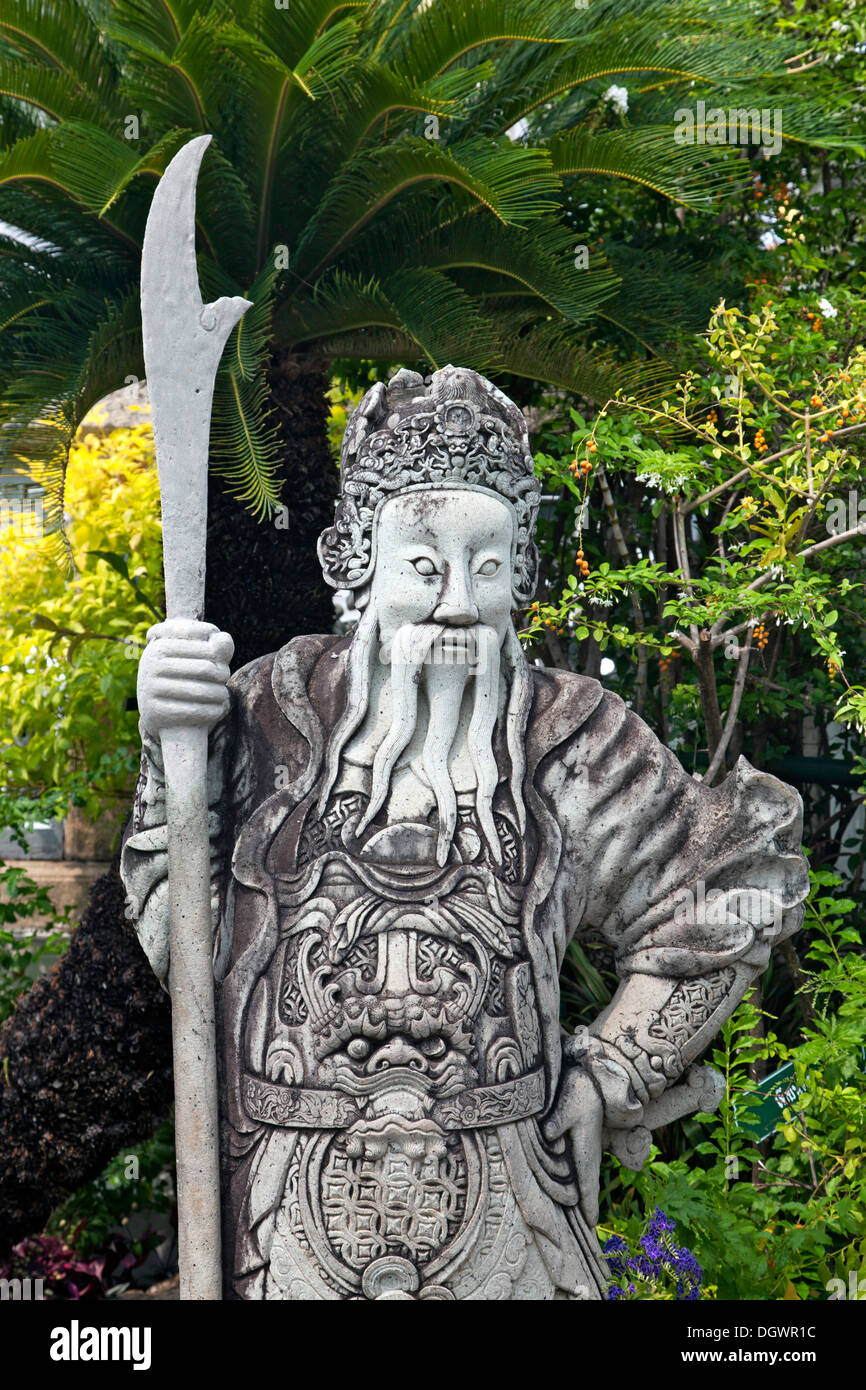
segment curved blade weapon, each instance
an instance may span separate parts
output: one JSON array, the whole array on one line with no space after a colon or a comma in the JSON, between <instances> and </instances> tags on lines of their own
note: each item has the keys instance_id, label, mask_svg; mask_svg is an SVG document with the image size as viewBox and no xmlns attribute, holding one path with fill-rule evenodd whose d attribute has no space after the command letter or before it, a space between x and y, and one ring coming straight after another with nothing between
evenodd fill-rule
<instances>
[{"instance_id":1,"label":"curved blade weapon","mask_svg":"<svg viewBox=\"0 0 866 1390\"><path fill-rule=\"evenodd\" d=\"M142 250L141 303L145 367L153 420L161 500L167 617L202 620L204 607L209 433L216 371L229 334L251 304L240 296L203 304L195 259L195 194L200 165L211 135L191 139L173 158L159 182L149 213ZM181 1299L222 1299L217 1090L207 792L207 730L179 725L161 733L166 783L172 1006Z\"/></svg>"}]
</instances>

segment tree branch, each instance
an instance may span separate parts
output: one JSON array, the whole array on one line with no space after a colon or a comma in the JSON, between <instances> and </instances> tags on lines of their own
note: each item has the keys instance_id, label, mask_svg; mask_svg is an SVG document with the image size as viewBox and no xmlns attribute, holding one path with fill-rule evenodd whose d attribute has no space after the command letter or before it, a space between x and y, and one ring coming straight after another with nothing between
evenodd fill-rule
<instances>
[{"instance_id":1,"label":"tree branch","mask_svg":"<svg viewBox=\"0 0 866 1390\"><path fill-rule=\"evenodd\" d=\"M744 690L750 655L753 628L750 623L746 642L740 654L734 685L723 731L708 768L704 779L710 786L716 774L722 765L736 722Z\"/></svg>"},{"instance_id":2,"label":"tree branch","mask_svg":"<svg viewBox=\"0 0 866 1390\"><path fill-rule=\"evenodd\" d=\"M602 497L609 519L616 548L621 560L628 562L630 558L629 552L620 523L616 506L603 464L599 463L595 467L602 493ZM638 662L635 696L635 712L641 715L645 706L648 682L647 648L643 643L638 642L636 646ZM645 623L636 590L632 584L629 590L636 630L642 634L645 630Z\"/></svg>"}]
</instances>

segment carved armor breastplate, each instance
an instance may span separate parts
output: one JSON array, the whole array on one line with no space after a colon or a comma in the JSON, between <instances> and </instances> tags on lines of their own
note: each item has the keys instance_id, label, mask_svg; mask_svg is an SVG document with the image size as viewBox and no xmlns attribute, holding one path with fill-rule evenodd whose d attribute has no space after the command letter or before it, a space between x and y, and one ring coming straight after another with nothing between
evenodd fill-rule
<instances>
[{"instance_id":1,"label":"carved armor breastplate","mask_svg":"<svg viewBox=\"0 0 866 1390\"><path fill-rule=\"evenodd\" d=\"M471 810L463 810L451 856L443 868L435 863L436 828L416 821L372 827L359 845L352 834L365 805L362 795L337 794L323 819L313 823L301 838L296 874L276 876L280 926L278 949L251 1009L244 1100L250 1119L300 1132L290 1179L298 1201L282 1210L275 1249L295 1262L299 1244L317 1250L319 1275L343 1296L386 1273L381 1261L396 1261L411 1286L456 1255L480 1220L479 1186L490 1178L492 1129L539 1113L544 1099L540 1032L530 966L519 933L526 853L510 820L497 815L503 864L492 863ZM427 1297L453 1296L436 1283Z\"/></svg>"},{"instance_id":2,"label":"carved armor breastplate","mask_svg":"<svg viewBox=\"0 0 866 1390\"><path fill-rule=\"evenodd\" d=\"M517 844L512 825L502 817L503 866L490 864L470 811L464 812L453 856L443 868L434 863L435 829L414 821L373 829L357 853L347 848L364 799L354 794L342 797L302 840L298 874L277 877L281 940L254 1015L246 1100L252 1117L271 1123L327 1128L370 1125L375 1116L399 1113L407 1122L453 1128L490 1123L536 1111L540 1105L540 1037L529 964L524 958L519 928L522 897ZM260 1016L267 995L270 1018Z\"/></svg>"}]
</instances>

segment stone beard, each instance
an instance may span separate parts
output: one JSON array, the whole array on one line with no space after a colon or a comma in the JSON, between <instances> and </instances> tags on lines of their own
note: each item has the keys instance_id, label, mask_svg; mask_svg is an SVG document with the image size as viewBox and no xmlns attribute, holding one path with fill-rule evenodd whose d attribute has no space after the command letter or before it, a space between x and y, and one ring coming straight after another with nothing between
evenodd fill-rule
<instances>
[{"instance_id":1,"label":"stone beard","mask_svg":"<svg viewBox=\"0 0 866 1390\"><path fill-rule=\"evenodd\" d=\"M534 1300L603 1298L607 1275L594 1232L602 1149L639 1169L655 1126L718 1101L708 1070L693 1065L766 963L772 944L800 926L807 887L797 794L742 760L719 788L695 783L640 719L595 680L527 665L512 620L535 586L533 531L538 498L523 416L477 374L448 367L428 380L406 371L366 395L345 433L340 504L319 549L328 582L354 591L360 618L351 637L306 636L240 670L229 683L230 709L211 734L209 765L216 977L221 1038L225 1297L253 1300ZM143 772L121 861L132 917L154 967L165 980L168 958L164 792L159 742L143 727ZM561 1034L558 973L570 939L602 943L614 957L620 988L581 1039ZM702 904L713 894L716 911L683 919L683 897ZM767 920L752 920L744 906L756 896L769 906Z\"/></svg>"},{"instance_id":2,"label":"stone beard","mask_svg":"<svg viewBox=\"0 0 866 1390\"><path fill-rule=\"evenodd\" d=\"M360 835L374 819L386 801L395 767L419 730L419 696L426 702L426 729L418 771L435 795L438 824L436 862L445 864L457 825L457 799L448 758L457 737L461 713L468 700L471 711L465 738L475 777L475 810L489 851L497 864L501 863L501 850L492 815L493 797L500 777L491 740L499 711L501 662L498 636L494 629L479 624L448 631L437 623L406 624L397 631L390 649L391 722L386 735L374 754L370 801L357 829ZM346 709L331 739L326 758L327 774L318 809L322 813L339 774L341 757L368 713L372 665L387 653L375 603L369 603L359 622L347 658L348 679ZM521 832L525 831L526 818L521 786L524 767L522 740L532 691L524 656L513 627L509 626L505 643L508 751L511 762L511 788Z\"/></svg>"}]
</instances>

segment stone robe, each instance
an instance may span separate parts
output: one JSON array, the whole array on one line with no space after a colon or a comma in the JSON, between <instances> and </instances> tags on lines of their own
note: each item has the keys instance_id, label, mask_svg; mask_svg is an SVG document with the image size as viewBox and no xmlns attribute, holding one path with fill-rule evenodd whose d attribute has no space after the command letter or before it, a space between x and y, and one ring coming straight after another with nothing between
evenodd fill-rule
<instances>
[{"instance_id":1,"label":"stone robe","mask_svg":"<svg viewBox=\"0 0 866 1390\"><path fill-rule=\"evenodd\" d=\"M641 720L595 680L533 667L534 696L526 727L525 835L511 800L503 729L493 739L501 778L493 803L504 866L490 863L467 804L445 869L435 866L433 827L427 822L388 824L388 804L360 842L352 834L365 800L365 784L332 798L321 823L316 810L328 740L344 706L349 638L301 637L232 677L230 713L212 734L209 764L218 1020L220 1025L225 1297L252 1299L599 1299L607 1277L594 1232L584 1222L567 1142L546 1143L540 1127L557 1094L563 1066L586 1066L604 1100L607 1145L640 1124L653 1102L679 1081L766 964L772 944L800 927L808 881L800 844L801 808L796 792L742 760L720 787L695 782ZM142 774L121 868L142 943L163 980L167 973L165 799L158 746L145 736ZM594 1046L578 1049L560 1030L559 970L571 938L604 943L623 982L639 980L645 1005L620 1016L616 999L593 1025ZM773 911L761 922L742 905L759 899Z\"/></svg>"}]
</instances>

